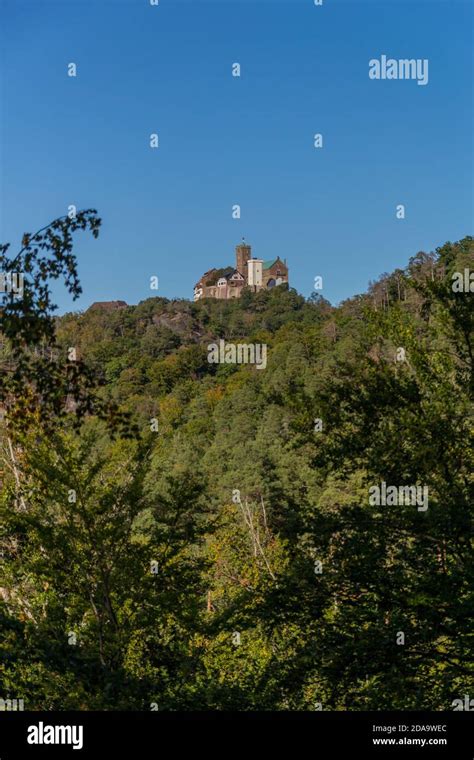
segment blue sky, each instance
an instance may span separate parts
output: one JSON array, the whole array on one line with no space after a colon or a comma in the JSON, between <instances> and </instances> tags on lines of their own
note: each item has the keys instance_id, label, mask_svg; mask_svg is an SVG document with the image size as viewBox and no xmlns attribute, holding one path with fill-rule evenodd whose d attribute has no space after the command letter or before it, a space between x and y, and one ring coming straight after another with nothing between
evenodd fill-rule
<instances>
[{"instance_id":1,"label":"blue sky","mask_svg":"<svg viewBox=\"0 0 474 760\"><path fill-rule=\"evenodd\" d=\"M3 0L1 32L0 241L10 241L15 251L24 231L32 232L66 211L69 205L97 208L104 224L98 241L80 233L75 246L84 294L74 305L61 289L56 293L60 311L86 307L96 300L123 299L132 304L154 295L192 298L192 287L204 270L233 263L235 246L244 235L256 256L288 258L291 285L309 296L316 275L323 275L323 295L334 303L366 289L369 280L406 263L412 254L473 233L473 146L472 3L453 0L372 0L368 2L325 0L320 8L311 0L189 2L161 0L156 8L146 0L33 0ZM429 59L429 82L369 80L369 60L381 57ZM158 133L160 147L154 151L149 145L150 133ZM148 289L151 275L159 276L159 292ZM323 149L313 147L313 134L323 133ZM77 63L77 78L66 76L69 62ZM406 219L396 219L396 205L405 204ZM241 205L241 220L232 219L232 204ZM234 62L241 64L241 78L231 76Z\"/></svg>"}]
</instances>

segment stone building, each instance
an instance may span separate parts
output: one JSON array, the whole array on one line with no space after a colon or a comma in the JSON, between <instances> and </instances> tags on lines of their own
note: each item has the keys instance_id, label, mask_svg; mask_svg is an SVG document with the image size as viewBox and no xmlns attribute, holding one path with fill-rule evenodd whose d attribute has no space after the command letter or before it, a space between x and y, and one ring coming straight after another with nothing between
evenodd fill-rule
<instances>
[{"instance_id":1,"label":"stone building","mask_svg":"<svg viewBox=\"0 0 474 760\"><path fill-rule=\"evenodd\" d=\"M275 286L288 282L288 268L286 264L286 258L283 262L280 257L267 261L261 259L253 258L251 254L251 246L243 241L235 248L236 263L235 268L230 266L223 269L211 269L204 273L194 288L194 301L207 297L221 299L239 298L245 286L255 292L264 289L269 289Z\"/></svg>"}]
</instances>

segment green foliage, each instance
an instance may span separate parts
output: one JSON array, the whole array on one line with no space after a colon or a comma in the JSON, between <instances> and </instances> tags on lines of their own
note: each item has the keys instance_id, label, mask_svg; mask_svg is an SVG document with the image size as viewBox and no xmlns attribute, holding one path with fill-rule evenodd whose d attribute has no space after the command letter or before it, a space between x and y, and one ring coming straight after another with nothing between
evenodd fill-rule
<instances>
[{"instance_id":1,"label":"green foliage","mask_svg":"<svg viewBox=\"0 0 474 760\"><path fill-rule=\"evenodd\" d=\"M452 273L474 267L474 240L470 238L412 257L406 269L383 275L368 291L334 308L315 293L308 301L284 286L227 302L208 299L194 303L156 298L116 312L69 314L57 321L49 340L60 353L76 345L85 370L105 379L97 398L129 416L138 431L135 439L112 436L93 405L75 428L74 417L49 406L49 422L32 414L11 440L13 417L2 428L3 491L1 495L3 567L0 612L2 663L0 667L1 694L23 697L30 708L87 709L213 709L312 710L319 703L327 710L444 709L474 688L472 627L473 381L473 294L452 291ZM267 343L269 360L265 371L249 365L214 365L207 362L207 344L218 340ZM382 482L398 486L417 485L429 488L429 506L371 504L369 488ZM24 404L27 388L9 389L16 406ZM1 360L6 363L12 349L7 340Z\"/></svg>"},{"instance_id":2,"label":"green foliage","mask_svg":"<svg viewBox=\"0 0 474 760\"><path fill-rule=\"evenodd\" d=\"M4 360L0 369L0 405L9 415L12 436L16 429L26 430L31 419L40 419L43 426L54 425L73 405L77 422L89 414L95 414L126 433L128 420L113 404L106 404L95 392L99 383L94 371L78 357L71 361L66 346L62 357L57 350L54 312L57 307L52 301L51 280L61 279L74 300L82 293L77 271L77 261L73 252L73 234L79 230L91 232L94 238L98 237L101 221L94 209L57 219L34 234L24 233L21 250L13 259L8 256L9 244L0 245L0 270L4 277L22 277L20 292L3 287L0 296L0 330Z\"/></svg>"}]
</instances>

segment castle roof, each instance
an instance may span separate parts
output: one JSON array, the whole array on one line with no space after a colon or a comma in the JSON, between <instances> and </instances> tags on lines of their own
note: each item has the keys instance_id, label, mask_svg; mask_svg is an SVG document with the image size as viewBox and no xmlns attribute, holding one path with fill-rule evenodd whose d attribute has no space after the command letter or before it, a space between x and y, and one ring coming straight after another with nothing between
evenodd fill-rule
<instances>
[{"instance_id":1,"label":"castle roof","mask_svg":"<svg viewBox=\"0 0 474 760\"><path fill-rule=\"evenodd\" d=\"M275 259L263 262L263 269L270 269L278 260L278 258L275 258Z\"/></svg>"},{"instance_id":2,"label":"castle roof","mask_svg":"<svg viewBox=\"0 0 474 760\"><path fill-rule=\"evenodd\" d=\"M232 271L221 275L221 277L227 280L232 279L236 274L240 276L243 279L245 279L241 273L236 269Z\"/></svg>"},{"instance_id":3,"label":"castle roof","mask_svg":"<svg viewBox=\"0 0 474 760\"><path fill-rule=\"evenodd\" d=\"M279 256L278 255L275 259L266 261L263 262L263 270L271 269L278 261L281 265L286 266Z\"/></svg>"}]
</instances>

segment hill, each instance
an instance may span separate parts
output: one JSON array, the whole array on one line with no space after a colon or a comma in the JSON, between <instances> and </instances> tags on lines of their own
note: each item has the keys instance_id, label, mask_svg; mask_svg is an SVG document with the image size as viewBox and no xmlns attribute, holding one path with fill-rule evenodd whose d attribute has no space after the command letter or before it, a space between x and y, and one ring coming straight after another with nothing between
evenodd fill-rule
<instances>
[{"instance_id":1,"label":"hill","mask_svg":"<svg viewBox=\"0 0 474 760\"><path fill-rule=\"evenodd\" d=\"M284 285L233 301L148 299L135 306L68 314L55 321L57 355L64 358L71 349L100 383L99 397L127 412L136 429L131 437L114 434L96 414L88 413L77 428L66 415L47 432L35 420L23 434L17 459L24 509L10 466L3 495L6 569L2 604L4 688L26 698L33 709L193 709L270 709L315 710L450 709L452 701L472 692L472 557L470 541L473 497L473 292L453 290L453 274L474 267L474 238L414 256L405 269L381 277L363 293L335 307L316 294L307 300ZM209 345L222 340L227 344L266 345L268 360L263 372L250 363L209 362ZM426 489L426 501L417 500L418 489Z\"/></svg>"}]
</instances>

